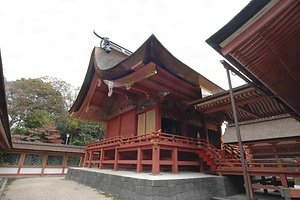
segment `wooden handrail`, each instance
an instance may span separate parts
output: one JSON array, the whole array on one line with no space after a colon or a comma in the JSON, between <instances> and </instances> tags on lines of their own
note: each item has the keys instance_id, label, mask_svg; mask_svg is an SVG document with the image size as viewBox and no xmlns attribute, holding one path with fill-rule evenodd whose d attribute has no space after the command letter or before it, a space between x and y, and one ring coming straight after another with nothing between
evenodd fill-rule
<instances>
[{"instance_id":1,"label":"wooden handrail","mask_svg":"<svg viewBox=\"0 0 300 200\"><path fill-rule=\"evenodd\" d=\"M247 158L246 163L248 170L255 171L261 171L265 170L276 171L282 171L284 167L286 169L290 172L299 172L300 163L295 160L294 162L283 162L279 159L280 160L276 159L270 158L268 159L248 159ZM220 162L219 166L219 170L221 171L223 170L224 171L228 170L228 166L233 167L237 167L241 169L242 165L241 161L236 159L222 159Z\"/></svg>"},{"instance_id":2,"label":"wooden handrail","mask_svg":"<svg viewBox=\"0 0 300 200\"><path fill-rule=\"evenodd\" d=\"M142 140L151 142L151 140L155 139L159 141L163 141L172 143L173 142L181 143L183 144L198 145L198 140L194 138L190 138L188 137L175 135L166 133L156 132L152 132L145 134L141 135L128 137L124 138L125 137L119 136L115 137L106 139L88 144L87 148L95 147L110 144L120 145L121 144L132 144L140 142Z\"/></svg>"},{"instance_id":3,"label":"wooden handrail","mask_svg":"<svg viewBox=\"0 0 300 200\"><path fill-rule=\"evenodd\" d=\"M231 156L231 158L240 159L240 151L238 146L237 145L225 144L224 143L224 148L225 152Z\"/></svg>"},{"instance_id":4,"label":"wooden handrail","mask_svg":"<svg viewBox=\"0 0 300 200\"><path fill-rule=\"evenodd\" d=\"M201 149L205 151L213 160L214 158L214 160L217 165L221 159L220 149L218 149L210 143L205 140L206 139L202 139L199 141L200 149Z\"/></svg>"}]
</instances>

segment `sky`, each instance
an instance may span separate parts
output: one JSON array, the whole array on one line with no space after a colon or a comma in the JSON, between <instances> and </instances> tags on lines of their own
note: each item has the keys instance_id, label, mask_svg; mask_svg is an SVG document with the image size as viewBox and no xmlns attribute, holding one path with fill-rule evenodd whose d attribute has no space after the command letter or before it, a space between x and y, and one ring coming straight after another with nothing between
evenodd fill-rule
<instances>
[{"instance_id":1,"label":"sky","mask_svg":"<svg viewBox=\"0 0 300 200\"><path fill-rule=\"evenodd\" d=\"M91 53L94 46L99 46L101 40L92 33L94 29L100 36L107 37L112 41L134 52L153 34L157 37L160 42L177 58L199 73L223 88L228 90L228 84L225 70L219 61L223 58L204 41L222 27L250 2L247 0L137 0L15 0L0 0L0 46L5 78L10 81L22 78L36 78L46 76L59 78L78 88L82 85L87 69ZM232 77L233 87L245 83L237 77Z\"/></svg>"}]
</instances>

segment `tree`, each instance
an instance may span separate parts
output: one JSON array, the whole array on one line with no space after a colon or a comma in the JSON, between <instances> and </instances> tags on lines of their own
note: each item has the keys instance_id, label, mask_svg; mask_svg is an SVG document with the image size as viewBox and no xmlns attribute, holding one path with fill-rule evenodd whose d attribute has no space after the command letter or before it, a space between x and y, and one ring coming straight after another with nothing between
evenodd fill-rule
<instances>
[{"instance_id":1,"label":"tree","mask_svg":"<svg viewBox=\"0 0 300 200\"><path fill-rule=\"evenodd\" d=\"M54 120L58 117L67 113L64 104L64 99L60 92L54 89L50 83L45 82L39 78L31 79L32 78L26 79L22 78L22 79L14 81L10 81L6 83L7 88L6 89L7 93L8 107L9 115L11 119L10 123L11 127L18 126L20 122L22 124L26 118L30 119L30 115L33 115L33 113L38 113L42 114L42 111L46 111L51 119Z\"/></svg>"},{"instance_id":2,"label":"tree","mask_svg":"<svg viewBox=\"0 0 300 200\"><path fill-rule=\"evenodd\" d=\"M60 79L49 77L41 77L43 78L27 79L23 78L19 80L6 82L8 112L11 119L10 123L11 127L12 138L27 141L31 141L51 143L64 143L67 134L70 134L69 144L78 145L85 145L86 143L95 141L103 138L105 127L104 125L83 121L71 118L68 114L68 110L75 99L76 89L71 85Z\"/></svg>"},{"instance_id":3,"label":"tree","mask_svg":"<svg viewBox=\"0 0 300 200\"><path fill-rule=\"evenodd\" d=\"M44 110L35 110L31 112L30 112L25 116L24 121L24 126L30 129L38 128L42 128L46 123L51 121L51 118L48 113Z\"/></svg>"},{"instance_id":4,"label":"tree","mask_svg":"<svg viewBox=\"0 0 300 200\"><path fill-rule=\"evenodd\" d=\"M59 92L62 96L64 100L64 105L66 110L69 110L75 99L79 90L79 88L76 88L69 83L66 82L60 79L53 77L46 76L41 78L44 82L49 83L51 84L52 88Z\"/></svg>"},{"instance_id":5,"label":"tree","mask_svg":"<svg viewBox=\"0 0 300 200\"><path fill-rule=\"evenodd\" d=\"M104 138L105 131L105 127L103 124L99 124L76 119L72 118L70 118L70 120L66 123L66 127L67 133L71 134L70 135L69 144L82 146L87 144L88 143L96 141Z\"/></svg>"}]
</instances>

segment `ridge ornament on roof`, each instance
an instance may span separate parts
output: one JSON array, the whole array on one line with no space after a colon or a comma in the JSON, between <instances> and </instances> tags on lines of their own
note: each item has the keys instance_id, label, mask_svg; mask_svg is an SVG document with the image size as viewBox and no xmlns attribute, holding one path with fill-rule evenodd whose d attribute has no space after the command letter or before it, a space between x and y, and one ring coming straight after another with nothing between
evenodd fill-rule
<instances>
[{"instance_id":1,"label":"ridge ornament on roof","mask_svg":"<svg viewBox=\"0 0 300 200\"><path fill-rule=\"evenodd\" d=\"M93 32L97 37L101 39L100 46L106 53L110 53L111 51L111 49L113 49L128 56L129 56L133 53L132 52L125 48L111 41L110 41L108 37L102 37L99 35L93 30Z\"/></svg>"}]
</instances>

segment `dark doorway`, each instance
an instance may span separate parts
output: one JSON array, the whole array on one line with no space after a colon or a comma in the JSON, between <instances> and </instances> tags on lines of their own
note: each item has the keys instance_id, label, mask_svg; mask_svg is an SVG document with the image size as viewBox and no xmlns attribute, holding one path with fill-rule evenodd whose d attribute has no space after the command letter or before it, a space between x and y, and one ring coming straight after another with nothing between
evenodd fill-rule
<instances>
[{"instance_id":1,"label":"dark doorway","mask_svg":"<svg viewBox=\"0 0 300 200\"><path fill-rule=\"evenodd\" d=\"M208 129L208 132L209 142L215 146L217 148L221 148L221 141L220 132L218 131L216 131Z\"/></svg>"},{"instance_id":2,"label":"dark doorway","mask_svg":"<svg viewBox=\"0 0 300 200\"><path fill-rule=\"evenodd\" d=\"M200 138L202 139L206 139L206 135L204 131L203 131L201 127L193 125L187 124L186 129L186 136L188 137L197 138L198 133L200 134Z\"/></svg>"},{"instance_id":3,"label":"dark doorway","mask_svg":"<svg viewBox=\"0 0 300 200\"><path fill-rule=\"evenodd\" d=\"M166 118L162 118L162 132L165 133L173 134L177 135L181 135L181 125L180 121L175 120Z\"/></svg>"}]
</instances>

